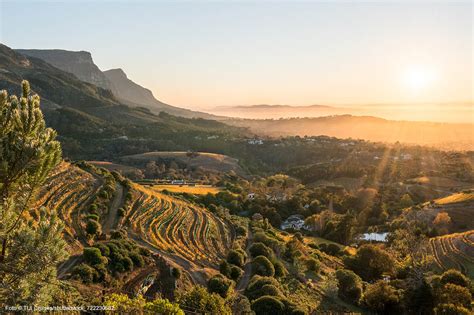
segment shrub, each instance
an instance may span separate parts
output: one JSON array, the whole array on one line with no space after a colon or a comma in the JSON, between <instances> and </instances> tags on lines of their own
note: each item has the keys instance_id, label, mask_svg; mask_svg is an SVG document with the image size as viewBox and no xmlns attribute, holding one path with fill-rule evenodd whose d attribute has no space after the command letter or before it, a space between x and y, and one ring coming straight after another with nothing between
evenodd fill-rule
<instances>
[{"instance_id":1,"label":"shrub","mask_svg":"<svg viewBox=\"0 0 474 315\"><path fill-rule=\"evenodd\" d=\"M435 308L434 309L434 313L437 315L468 315L472 314L469 309L466 308L461 306L455 305L451 303L446 303L448 304L440 304Z\"/></svg>"},{"instance_id":2,"label":"shrub","mask_svg":"<svg viewBox=\"0 0 474 315\"><path fill-rule=\"evenodd\" d=\"M101 227L100 223L95 220L90 220L90 218L87 222L86 227L86 233L92 236L96 235L101 234Z\"/></svg>"},{"instance_id":3,"label":"shrub","mask_svg":"<svg viewBox=\"0 0 474 315\"><path fill-rule=\"evenodd\" d=\"M196 286L179 298L179 303L183 308L198 309L206 313L212 314L227 315L231 314L229 307L225 303L224 299L219 295L215 293L210 293L204 288L200 286Z\"/></svg>"},{"instance_id":4,"label":"shrub","mask_svg":"<svg viewBox=\"0 0 474 315\"><path fill-rule=\"evenodd\" d=\"M275 274L275 270L273 264L264 256L257 256L252 262L252 268L253 274L256 274L264 276L269 276L273 277Z\"/></svg>"},{"instance_id":5,"label":"shrub","mask_svg":"<svg viewBox=\"0 0 474 315\"><path fill-rule=\"evenodd\" d=\"M319 249L325 253L332 256L337 256L341 254L341 248L337 245L332 243L326 244L327 243L323 243L319 245Z\"/></svg>"},{"instance_id":6,"label":"shrub","mask_svg":"<svg viewBox=\"0 0 474 315\"><path fill-rule=\"evenodd\" d=\"M276 262L273 262L275 272L274 276L277 277L284 277L287 273L287 271L284 265L284 264L279 261L274 261Z\"/></svg>"},{"instance_id":7,"label":"shrub","mask_svg":"<svg viewBox=\"0 0 474 315\"><path fill-rule=\"evenodd\" d=\"M223 276L221 275L217 275L213 277L208 281L208 289L210 293L216 293L220 295L221 297L226 298L228 294L231 287L232 282Z\"/></svg>"},{"instance_id":8,"label":"shrub","mask_svg":"<svg viewBox=\"0 0 474 315\"><path fill-rule=\"evenodd\" d=\"M134 266L139 267L145 266L144 265L144 260L142 256L137 252L131 252L129 255L129 256L132 261Z\"/></svg>"},{"instance_id":9,"label":"shrub","mask_svg":"<svg viewBox=\"0 0 474 315\"><path fill-rule=\"evenodd\" d=\"M175 279L179 279L180 278L182 273L180 269L178 268L173 268L172 271L172 275Z\"/></svg>"},{"instance_id":10,"label":"shrub","mask_svg":"<svg viewBox=\"0 0 474 315\"><path fill-rule=\"evenodd\" d=\"M451 269L443 273L440 280L441 285L444 285L449 283L468 288L470 287L470 283L469 279L460 272L456 270Z\"/></svg>"},{"instance_id":11,"label":"shrub","mask_svg":"<svg viewBox=\"0 0 474 315\"><path fill-rule=\"evenodd\" d=\"M363 279L367 281L376 280L380 278L385 273L389 273L393 272L395 263L391 255L384 250L376 246L367 244L361 246L354 257L347 257L344 259L344 263L348 269L350 269L357 273Z\"/></svg>"},{"instance_id":12,"label":"shrub","mask_svg":"<svg viewBox=\"0 0 474 315\"><path fill-rule=\"evenodd\" d=\"M384 313L390 313L399 311L401 297L399 292L392 286L384 281L380 280L374 284L370 285L369 286L364 294L363 300L366 306L370 309L374 311Z\"/></svg>"},{"instance_id":13,"label":"shrub","mask_svg":"<svg viewBox=\"0 0 474 315\"><path fill-rule=\"evenodd\" d=\"M268 285L278 288L276 289L280 289L280 286L279 282L275 279L271 277L263 277L258 275L254 275L251 279L245 291L245 295L251 300L257 299L258 298L262 296L262 290L264 286Z\"/></svg>"},{"instance_id":14,"label":"shrub","mask_svg":"<svg viewBox=\"0 0 474 315\"><path fill-rule=\"evenodd\" d=\"M320 268L320 263L317 259L313 258L310 258L306 260L306 268L310 271L312 271L316 273L319 272Z\"/></svg>"},{"instance_id":15,"label":"shrub","mask_svg":"<svg viewBox=\"0 0 474 315\"><path fill-rule=\"evenodd\" d=\"M260 293L261 296L267 295L268 296L273 296L277 297L279 296L283 296L283 295L279 288L275 286L270 284L266 284L261 288Z\"/></svg>"},{"instance_id":16,"label":"shrub","mask_svg":"<svg viewBox=\"0 0 474 315\"><path fill-rule=\"evenodd\" d=\"M107 256L107 258L110 254L110 250L109 247L102 243L96 243L98 244L94 244L94 247L99 249L101 253L103 256Z\"/></svg>"},{"instance_id":17,"label":"shrub","mask_svg":"<svg viewBox=\"0 0 474 315\"><path fill-rule=\"evenodd\" d=\"M226 261L224 260L220 263L219 268L220 273L229 278L231 277L231 265Z\"/></svg>"},{"instance_id":18,"label":"shrub","mask_svg":"<svg viewBox=\"0 0 474 315\"><path fill-rule=\"evenodd\" d=\"M83 251L83 255L84 259L88 264L92 265L101 264L104 262L103 257L100 250L98 248L92 247L85 247Z\"/></svg>"},{"instance_id":19,"label":"shrub","mask_svg":"<svg viewBox=\"0 0 474 315\"><path fill-rule=\"evenodd\" d=\"M344 269L336 271L336 277L338 281L338 288L339 286L338 294L340 298L346 301L354 304L358 304L362 295L363 288L362 287L362 282L359 276L349 270Z\"/></svg>"},{"instance_id":20,"label":"shrub","mask_svg":"<svg viewBox=\"0 0 474 315\"><path fill-rule=\"evenodd\" d=\"M240 268L236 266L232 266L230 270L230 278L235 281L238 281L242 275L243 274L243 270Z\"/></svg>"},{"instance_id":21,"label":"shrub","mask_svg":"<svg viewBox=\"0 0 474 315\"><path fill-rule=\"evenodd\" d=\"M238 226L235 231L236 231L237 236L246 236L247 234L247 229L243 228L245 227L239 226Z\"/></svg>"},{"instance_id":22,"label":"shrub","mask_svg":"<svg viewBox=\"0 0 474 315\"><path fill-rule=\"evenodd\" d=\"M86 218L90 220L99 221L99 216L96 214L88 214Z\"/></svg>"},{"instance_id":23,"label":"shrub","mask_svg":"<svg viewBox=\"0 0 474 315\"><path fill-rule=\"evenodd\" d=\"M472 297L471 293L468 288L463 287L452 283L448 283L443 286L439 300L441 304L447 304L449 303L465 307L470 307L471 301L472 301Z\"/></svg>"},{"instance_id":24,"label":"shrub","mask_svg":"<svg viewBox=\"0 0 474 315\"><path fill-rule=\"evenodd\" d=\"M170 302L169 300L165 299L157 299L151 302L148 302L144 305L144 309L145 313L155 314L168 315L185 315L185 313L181 309L178 304Z\"/></svg>"},{"instance_id":25,"label":"shrub","mask_svg":"<svg viewBox=\"0 0 474 315\"><path fill-rule=\"evenodd\" d=\"M126 213L126 210L123 208L119 208L117 212L117 214L119 217L123 217Z\"/></svg>"},{"instance_id":26,"label":"shrub","mask_svg":"<svg viewBox=\"0 0 474 315\"><path fill-rule=\"evenodd\" d=\"M85 283L87 284L92 283L97 276L97 272L95 269L88 265L84 263L81 264L77 266L75 266L72 272L73 276L80 279Z\"/></svg>"},{"instance_id":27,"label":"shrub","mask_svg":"<svg viewBox=\"0 0 474 315\"><path fill-rule=\"evenodd\" d=\"M251 305L252 310L258 315L263 314L270 314L274 315L285 314L285 307L284 305L279 299L272 296L263 296L253 301Z\"/></svg>"},{"instance_id":28,"label":"shrub","mask_svg":"<svg viewBox=\"0 0 474 315\"><path fill-rule=\"evenodd\" d=\"M249 249L249 251L252 257L254 258L258 256L264 256L268 258L274 257L273 256L273 252L271 248L267 247L264 243L258 242L253 244L252 244Z\"/></svg>"},{"instance_id":29,"label":"shrub","mask_svg":"<svg viewBox=\"0 0 474 315\"><path fill-rule=\"evenodd\" d=\"M238 251L236 250L231 250L228 255L227 258L227 262L234 265L241 267L244 265L244 261L245 261L244 255Z\"/></svg>"}]
</instances>

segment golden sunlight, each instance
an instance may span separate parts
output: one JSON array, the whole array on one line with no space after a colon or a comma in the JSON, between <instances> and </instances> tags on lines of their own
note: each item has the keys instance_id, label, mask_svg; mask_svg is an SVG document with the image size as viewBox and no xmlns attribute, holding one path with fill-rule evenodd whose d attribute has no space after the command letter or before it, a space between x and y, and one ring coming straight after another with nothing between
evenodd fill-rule
<instances>
[{"instance_id":1,"label":"golden sunlight","mask_svg":"<svg viewBox=\"0 0 474 315\"><path fill-rule=\"evenodd\" d=\"M402 83L407 87L414 92L420 92L420 91L430 87L436 80L437 78L436 72L432 68L423 66L412 66L405 69L402 76Z\"/></svg>"}]
</instances>

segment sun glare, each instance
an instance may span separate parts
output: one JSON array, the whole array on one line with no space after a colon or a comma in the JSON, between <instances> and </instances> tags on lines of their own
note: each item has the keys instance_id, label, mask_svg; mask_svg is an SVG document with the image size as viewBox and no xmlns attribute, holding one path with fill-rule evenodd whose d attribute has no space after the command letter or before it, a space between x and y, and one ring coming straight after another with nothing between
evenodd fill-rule
<instances>
[{"instance_id":1,"label":"sun glare","mask_svg":"<svg viewBox=\"0 0 474 315\"><path fill-rule=\"evenodd\" d=\"M417 66L413 66L406 69L403 74L402 81L404 85L413 91L417 92L430 87L436 79L436 74L434 70L426 67Z\"/></svg>"}]
</instances>

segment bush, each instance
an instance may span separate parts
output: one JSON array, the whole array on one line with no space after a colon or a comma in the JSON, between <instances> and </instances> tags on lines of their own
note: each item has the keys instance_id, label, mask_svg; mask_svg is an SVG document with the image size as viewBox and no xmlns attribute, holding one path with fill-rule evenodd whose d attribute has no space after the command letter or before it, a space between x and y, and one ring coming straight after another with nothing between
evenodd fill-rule
<instances>
[{"instance_id":1,"label":"bush","mask_svg":"<svg viewBox=\"0 0 474 315\"><path fill-rule=\"evenodd\" d=\"M273 262L275 272L274 276L277 277L284 277L287 273L287 271L284 265L280 261L277 261Z\"/></svg>"},{"instance_id":2,"label":"bush","mask_svg":"<svg viewBox=\"0 0 474 315\"><path fill-rule=\"evenodd\" d=\"M252 310L258 315L262 314L263 315L271 314L274 315L285 314L285 307L284 305L279 299L272 296L263 296L253 301L251 305Z\"/></svg>"},{"instance_id":3,"label":"bush","mask_svg":"<svg viewBox=\"0 0 474 315\"><path fill-rule=\"evenodd\" d=\"M257 274L263 276L269 276L273 277L275 274L275 270L273 264L264 256L257 256L252 262L252 268L253 274Z\"/></svg>"},{"instance_id":4,"label":"bush","mask_svg":"<svg viewBox=\"0 0 474 315\"><path fill-rule=\"evenodd\" d=\"M362 283L360 277L350 270L343 269L336 271L336 277L338 281L338 288L339 286L338 294L341 299L354 304L358 304L362 296L362 290L363 292Z\"/></svg>"},{"instance_id":5,"label":"bush","mask_svg":"<svg viewBox=\"0 0 474 315\"><path fill-rule=\"evenodd\" d=\"M169 300L165 299L156 299L155 301L145 303L144 309L145 313L167 315L185 315L185 313L181 309L178 304L170 302Z\"/></svg>"},{"instance_id":6,"label":"bush","mask_svg":"<svg viewBox=\"0 0 474 315\"><path fill-rule=\"evenodd\" d=\"M101 234L101 227L100 223L95 220L88 219L86 226L86 233L92 236Z\"/></svg>"},{"instance_id":7,"label":"bush","mask_svg":"<svg viewBox=\"0 0 474 315\"><path fill-rule=\"evenodd\" d=\"M370 309L377 312L386 313L396 313L400 308L400 303L401 297L399 292L394 287L382 280L381 280L369 286L364 294L363 300L366 306Z\"/></svg>"},{"instance_id":8,"label":"bush","mask_svg":"<svg viewBox=\"0 0 474 315\"><path fill-rule=\"evenodd\" d=\"M306 268L310 271L314 271L312 272L318 273L320 269L320 263L317 259L313 258L310 258L306 260Z\"/></svg>"},{"instance_id":9,"label":"bush","mask_svg":"<svg viewBox=\"0 0 474 315\"><path fill-rule=\"evenodd\" d=\"M230 270L230 278L235 281L237 282L239 280L243 273L243 270L240 268L236 266L232 266Z\"/></svg>"},{"instance_id":10,"label":"bush","mask_svg":"<svg viewBox=\"0 0 474 315\"><path fill-rule=\"evenodd\" d=\"M247 229L243 228L245 227L239 226L238 226L235 231L236 231L237 236L246 236L247 234Z\"/></svg>"},{"instance_id":11,"label":"bush","mask_svg":"<svg viewBox=\"0 0 474 315\"><path fill-rule=\"evenodd\" d=\"M96 214L88 214L86 218L90 220L99 221L99 216Z\"/></svg>"},{"instance_id":12,"label":"bush","mask_svg":"<svg viewBox=\"0 0 474 315\"><path fill-rule=\"evenodd\" d=\"M232 284L232 282L223 276L221 275L217 275L213 277L208 281L208 289L210 293L216 293L220 295L221 297L226 298L228 294Z\"/></svg>"},{"instance_id":13,"label":"bush","mask_svg":"<svg viewBox=\"0 0 474 315\"><path fill-rule=\"evenodd\" d=\"M268 258L272 258L273 256L273 251L263 243L259 242L252 244L249 249L249 251L252 257L254 258L258 256L264 256Z\"/></svg>"},{"instance_id":14,"label":"bush","mask_svg":"<svg viewBox=\"0 0 474 315\"><path fill-rule=\"evenodd\" d=\"M96 270L90 266L84 263L81 264L73 268L72 273L76 278L77 278L81 279L84 283L88 284L93 282L94 280L98 275Z\"/></svg>"},{"instance_id":15,"label":"bush","mask_svg":"<svg viewBox=\"0 0 474 315\"><path fill-rule=\"evenodd\" d=\"M278 281L275 279L271 277L263 277L258 275L254 275L251 279L245 291L245 295L251 300L253 300L263 296L262 291L264 286L268 285L278 288L276 289L280 289L280 285Z\"/></svg>"},{"instance_id":16,"label":"bush","mask_svg":"<svg viewBox=\"0 0 474 315\"><path fill-rule=\"evenodd\" d=\"M94 244L94 247L99 249L102 255L108 257L110 255L110 251L109 246L108 248L105 244L101 243L96 243L98 244Z\"/></svg>"},{"instance_id":17,"label":"bush","mask_svg":"<svg viewBox=\"0 0 474 315\"><path fill-rule=\"evenodd\" d=\"M446 303L448 304L440 304L434 309L434 313L437 315L468 315L472 314L469 309L468 309L464 307L455 305L451 303Z\"/></svg>"},{"instance_id":18,"label":"bush","mask_svg":"<svg viewBox=\"0 0 474 315\"><path fill-rule=\"evenodd\" d=\"M209 314L230 315L231 313L230 309L225 303L224 299L219 295L214 293L210 293L204 288L200 286L196 286L179 298L179 304L184 308L194 309L198 309L204 312Z\"/></svg>"},{"instance_id":19,"label":"bush","mask_svg":"<svg viewBox=\"0 0 474 315\"><path fill-rule=\"evenodd\" d=\"M267 296L274 296L276 297L283 296L282 292L281 291L278 287L275 286L270 284L265 284L261 289L259 294L262 296L266 295Z\"/></svg>"},{"instance_id":20,"label":"bush","mask_svg":"<svg viewBox=\"0 0 474 315\"><path fill-rule=\"evenodd\" d=\"M228 255L227 258L227 262L234 265L241 267L243 267L245 259L245 258L243 254L236 250L231 250Z\"/></svg>"},{"instance_id":21,"label":"bush","mask_svg":"<svg viewBox=\"0 0 474 315\"><path fill-rule=\"evenodd\" d=\"M440 304L449 304L449 303L465 307L470 307L471 301L472 301L472 297L471 293L468 288L463 287L452 283L448 283L443 286L439 300Z\"/></svg>"},{"instance_id":22,"label":"bush","mask_svg":"<svg viewBox=\"0 0 474 315\"><path fill-rule=\"evenodd\" d=\"M231 278L231 265L226 261L224 260L220 263L219 268L220 273L229 278Z\"/></svg>"},{"instance_id":23,"label":"bush","mask_svg":"<svg viewBox=\"0 0 474 315\"><path fill-rule=\"evenodd\" d=\"M180 278L182 273L180 269L178 268L173 268L172 271L172 275L175 279L179 279Z\"/></svg>"},{"instance_id":24,"label":"bush","mask_svg":"<svg viewBox=\"0 0 474 315\"><path fill-rule=\"evenodd\" d=\"M344 263L348 269L350 269L357 273L363 279L367 281L376 280L380 278L385 273L393 273L395 262L390 254L377 246L367 244L361 246L354 257L347 257L344 259Z\"/></svg>"},{"instance_id":25,"label":"bush","mask_svg":"<svg viewBox=\"0 0 474 315\"><path fill-rule=\"evenodd\" d=\"M119 217L123 217L126 213L126 210L123 208L119 208L117 214Z\"/></svg>"},{"instance_id":26,"label":"bush","mask_svg":"<svg viewBox=\"0 0 474 315\"><path fill-rule=\"evenodd\" d=\"M337 245L332 243L326 244L327 243L323 243L319 245L319 249L325 253L332 256L337 256L341 254L341 248Z\"/></svg>"},{"instance_id":27,"label":"bush","mask_svg":"<svg viewBox=\"0 0 474 315\"><path fill-rule=\"evenodd\" d=\"M100 250L98 248L92 247L85 247L83 251L83 255L85 262L89 264L90 265L102 264L104 262L103 257Z\"/></svg>"},{"instance_id":28,"label":"bush","mask_svg":"<svg viewBox=\"0 0 474 315\"><path fill-rule=\"evenodd\" d=\"M469 279L460 272L456 270L451 269L443 273L440 280L441 285L444 285L449 283L468 288L470 287L470 283Z\"/></svg>"}]
</instances>

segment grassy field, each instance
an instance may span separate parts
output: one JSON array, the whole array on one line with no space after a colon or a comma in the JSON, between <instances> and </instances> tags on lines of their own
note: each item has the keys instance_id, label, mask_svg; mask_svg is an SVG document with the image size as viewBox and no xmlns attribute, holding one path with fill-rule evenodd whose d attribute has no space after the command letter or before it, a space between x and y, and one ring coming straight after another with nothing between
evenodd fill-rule
<instances>
[{"instance_id":1,"label":"grassy field","mask_svg":"<svg viewBox=\"0 0 474 315\"><path fill-rule=\"evenodd\" d=\"M444 205L453 203L470 202L474 201L474 192L471 192L467 193L458 193L436 200L435 202L440 205Z\"/></svg>"},{"instance_id":2,"label":"grassy field","mask_svg":"<svg viewBox=\"0 0 474 315\"><path fill-rule=\"evenodd\" d=\"M206 185L198 185L194 186L182 185L154 185L149 187L149 188L159 192L166 190L173 193L187 193L191 194L202 195L210 193L212 194L216 194L221 191L222 191L222 188Z\"/></svg>"},{"instance_id":3,"label":"grassy field","mask_svg":"<svg viewBox=\"0 0 474 315\"><path fill-rule=\"evenodd\" d=\"M197 156L193 157L188 157L187 152L171 151L162 151L158 152L149 152L141 154L131 155L122 157L121 160L125 163L136 160L145 161L150 161L162 159L165 160L174 160L183 163L192 167L200 167L204 169L225 172L234 171L239 174L244 174L244 172L238 163L238 160L225 155L203 152L199 152Z\"/></svg>"}]
</instances>

